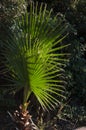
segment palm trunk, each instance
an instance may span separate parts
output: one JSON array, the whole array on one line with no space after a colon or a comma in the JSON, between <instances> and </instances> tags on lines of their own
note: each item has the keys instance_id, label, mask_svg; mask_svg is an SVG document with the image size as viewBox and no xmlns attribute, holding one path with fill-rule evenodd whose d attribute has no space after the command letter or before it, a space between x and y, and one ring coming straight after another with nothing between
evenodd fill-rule
<instances>
[{"instance_id":1,"label":"palm trunk","mask_svg":"<svg viewBox=\"0 0 86 130\"><path fill-rule=\"evenodd\" d=\"M8 113L10 116L12 120L16 126L15 125L16 129L17 130L39 130L35 124L33 122L31 116L27 110L25 111L24 112L21 105L19 108L19 112L17 109L14 113L14 115L10 115L12 114L8 112Z\"/></svg>"},{"instance_id":2,"label":"palm trunk","mask_svg":"<svg viewBox=\"0 0 86 130\"><path fill-rule=\"evenodd\" d=\"M31 116L27 110L26 111L22 111L22 107L20 107L20 111L18 112L17 110L14 114L16 118L17 116L17 118L16 122L17 120L16 124L17 122L17 128L18 126L19 130L38 130L38 129L34 123L33 122Z\"/></svg>"}]
</instances>

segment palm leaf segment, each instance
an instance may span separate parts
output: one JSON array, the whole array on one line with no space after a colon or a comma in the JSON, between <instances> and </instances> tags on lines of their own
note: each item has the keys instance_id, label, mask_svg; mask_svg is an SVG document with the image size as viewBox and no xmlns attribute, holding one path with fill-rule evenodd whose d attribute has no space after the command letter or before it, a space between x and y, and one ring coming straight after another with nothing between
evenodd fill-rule
<instances>
[{"instance_id":1,"label":"palm leaf segment","mask_svg":"<svg viewBox=\"0 0 86 130\"><path fill-rule=\"evenodd\" d=\"M30 9L30 13L26 12L22 17L17 20L16 25L17 29L18 29L17 33L10 37L8 41L5 45L5 54L7 67L11 73L11 76L8 77L13 83L14 86L16 86L16 90L21 90L19 89L24 88L24 104L28 99L31 93L33 92L37 98L43 108L45 109L53 107L55 104L59 102L58 98L55 97L58 96L65 97L60 93L63 91L62 86L58 83L63 82L56 78L60 75L59 74L62 69L62 65L61 61L65 61L66 60L62 58L65 54L60 51L63 48L67 46L67 45L62 46L58 44L65 38L61 38L62 33L65 31L65 25L61 27L61 23L55 24L56 17L55 16L52 20L51 15L52 10L51 9L48 13L45 6L42 3L39 10L38 8L38 4L37 2L35 7L33 2L32 4L31 2ZM58 49L60 53L57 53Z\"/></svg>"}]
</instances>

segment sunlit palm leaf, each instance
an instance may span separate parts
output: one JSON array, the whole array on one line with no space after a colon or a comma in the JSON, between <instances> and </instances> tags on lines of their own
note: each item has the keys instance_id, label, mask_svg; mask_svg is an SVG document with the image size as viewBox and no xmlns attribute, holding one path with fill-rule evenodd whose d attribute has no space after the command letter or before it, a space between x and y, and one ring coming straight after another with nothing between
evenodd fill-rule
<instances>
[{"instance_id":1,"label":"sunlit palm leaf","mask_svg":"<svg viewBox=\"0 0 86 130\"><path fill-rule=\"evenodd\" d=\"M6 60L5 62L6 66L10 73L8 80L10 80L16 88L16 90L21 90L19 89L24 88L24 104L28 99L31 93L33 92L37 98L43 108L45 109L53 107L58 103L59 103L58 96L64 97L62 94L63 90L64 90L61 84L63 82L60 78L60 72L63 71L62 66L63 66L63 62L67 60L63 58L68 54L64 53L60 53L62 52L60 50L68 46L69 45L63 45L63 46L59 44L65 37L61 37L63 33L64 33L66 29L66 25L62 25L62 23L58 21L58 23L55 22L56 16L52 19L51 15L52 9L49 13L46 9L46 5L41 4L40 9L38 9L38 4L37 2L35 7L33 2L32 4L31 2L29 15L26 11L25 13L22 17L18 19L16 23L16 27L18 31L13 35L9 36L9 40L4 44L4 48L5 52L2 54L4 55ZM61 52L57 53L58 49Z\"/></svg>"}]
</instances>

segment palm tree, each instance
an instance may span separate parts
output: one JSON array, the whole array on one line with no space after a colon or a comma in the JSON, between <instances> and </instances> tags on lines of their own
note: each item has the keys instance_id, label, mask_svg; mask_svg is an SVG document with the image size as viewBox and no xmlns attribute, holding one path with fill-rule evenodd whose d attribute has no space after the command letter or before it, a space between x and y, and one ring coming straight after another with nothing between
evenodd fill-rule
<instances>
[{"instance_id":1,"label":"palm tree","mask_svg":"<svg viewBox=\"0 0 86 130\"><path fill-rule=\"evenodd\" d=\"M61 41L66 37L63 35L65 31L67 26L62 24L59 20L57 22L57 16L51 17L52 10L48 11L47 11L46 7L47 8L46 4L41 4L39 8L37 2L35 6L33 2L31 2L30 5L30 10L29 14L26 10L25 14L21 14L23 15L17 19L15 23L16 30L13 34L9 34L9 39L4 43L3 48L4 63L6 67L5 71L7 72L8 71L9 73L6 78L11 83L6 85L12 88L9 90L14 91L20 91L23 87L23 101L19 111L15 111L14 113L14 117L13 117L16 121L20 130L34 130L33 125L31 120L31 116L29 114L27 110L29 104L28 100L31 94L33 93L41 105L44 110L48 110L55 107L60 101L59 100L58 96L59 96L64 99L64 95L61 93L64 91L64 87L60 84L63 82L59 77L61 76L62 67L65 63L66 59L64 59L66 53L60 52L62 51L60 50L69 45L60 45Z\"/></svg>"}]
</instances>

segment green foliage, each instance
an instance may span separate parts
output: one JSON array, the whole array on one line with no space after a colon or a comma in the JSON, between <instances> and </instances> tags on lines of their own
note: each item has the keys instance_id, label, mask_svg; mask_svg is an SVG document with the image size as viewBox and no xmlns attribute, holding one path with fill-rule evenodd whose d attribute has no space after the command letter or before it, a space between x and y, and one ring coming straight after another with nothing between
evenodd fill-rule
<instances>
[{"instance_id":1,"label":"green foliage","mask_svg":"<svg viewBox=\"0 0 86 130\"><path fill-rule=\"evenodd\" d=\"M71 97L72 95L72 102L77 103L83 105L85 104L86 100L84 97L85 97L86 93L86 61L84 57L83 58L84 52L83 54L85 47L84 49L84 45L80 45L82 44L77 40L76 39L72 41L71 52L71 58L69 63L66 69L66 72L68 80L68 89L67 87L68 92L70 92Z\"/></svg>"},{"instance_id":2,"label":"green foliage","mask_svg":"<svg viewBox=\"0 0 86 130\"><path fill-rule=\"evenodd\" d=\"M70 49L71 51L71 57L70 62L67 68L68 71L65 72L67 72L68 80L69 84L68 82L68 92L70 92L71 93L72 103L76 103L81 105L85 105L86 103L86 101L84 97L85 97L86 93L86 53L85 55L86 49L86 30L85 32L86 28L86 23L85 25L86 17L86 8L83 6L86 6L86 1L84 0L79 0L77 4L75 6L71 7L70 11L66 13L66 17L74 27L76 29L76 33L77 32L75 37L73 38L72 36L71 41L72 49Z\"/></svg>"},{"instance_id":3,"label":"green foliage","mask_svg":"<svg viewBox=\"0 0 86 130\"><path fill-rule=\"evenodd\" d=\"M64 119L69 119L73 121L74 122L76 122L76 124L82 122L84 122L82 123L86 122L86 113L85 109L86 109L84 106L79 107L77 106L72 106L72 107L68 105L67 106L66 105L64 109L63 109L61 114L60 117Z\"/></svg>"},{"instance_id":4,"label":"green foliage","mask_svg":"<svg viewBox=\"0 0 86 130\"><path fill-rule=\"evenodd\" d=\"M15 0L0 0L0 51L1 49L2 44L3 45L2 41L4 38L5 36L5 40L7 38L6 35L7 30L9 34L10 32L11 34L11 29L8 28L10 27L13 25L14 21L14 19L16 19L20 14L21 16L22 12L23 14L26 8L26 4L24 0L17 0L19 1ZM3 27L4 25L4 29Z\"/></svg>"},{"instance_id":5,"label":"green foliage","mask_svg":"<svg viewBox=\"0 0 86 130\"><path fill-rule=\"evenodd\" d=\"M69 51L71 52L71 56L70 61L67 67L66 66L66 70L68 85L67 91L68 89L68 94L71 95L72 101L72 103L76 103L78 104L85 105L86 103L85 97L86 93L86 7L86 1L84 0L76 0L72 1L70 0L67 4L67 0L62 0L61 3L64 3L65 7L64 11L63 12L61 6L58 6L58 4L56 4L52 6L55 7L60 8L57 10L53 10L57 12L58 12L58 10L64 14L65 15L63 15L70 24L70 28L71 28L70 34L68 39L66 39L66 42L71 43L71 45ZM56 2L58 3L58 1Z\"/></svg>"},{"instance_id":6,"label":"green foliage","mask_svg":"<svg viewBox=\"0 0 86 130\"><path fill-rule=\"evenodd\" d=\"M14 22L14 18L15 20L22 12L23 14L26 7L26 5L25 1L21 0L0 0L0 107L4 107L5 108L10 106L11 107L15 105L14 100L12 94L9 98L9 94L6 94L6 96L3 92L2 87L1 87L3 83L6 83L6 81L7 80L3 79L4 72L3 74L2 70L5 66L3 62L2 61L2 49L4 42L3 44L3 39L7 40L8 38L7 34L11 34L13 29L14 28L11 28Z\"/></svg>"},{"instance_id":7,"label":"green foliage","mask_svg":"<svg viewBox=\"0 0 86 130\"><path fill-rule=\"evenodd\" d=\"M26 110L26 103L32 92L34 94L44 109L52 108L53 107L59 103L58 96L62 97L64 98L63 94L64 88L62 84L64 81L60 78L61 74L61 71L63 71L63 64L64 66L67 61L64 57L68 54L66 53L61 52L62 49L68 46L69 45L61 45L60 43L66 36L62 37L64 36L62 35L65 31L67 27L68 26L64 24L62 27L62 23L58 21L58 25L56 22L55 24L56 16L52 18L51 15L52 10L51 9L48 13L45 6L42 4L40 5L40 9L38 9L38 4L37 2L35 7L34 5L35 4L31 2L30 7L30 12L28 15L27 10L22 16L17 19L17 22L15 22L15 30L17 30L13 35L9 34L8 40L4 42L3 51L3 55L5 59L4 61L3 61L6 67L6 70L4 70L4 73L8 71L10 73L8 74L6 79L11 83L7 85L10 86L16 91L18 91L23 88L24 88L24 98L23 105ZM52 24L53 22L53 27L51 23L50 25L50 19Z\"/></svg>"},{"instance_id":8,"label":"green foliage","mask_svg":"<svg viewBox=\"0 0 86 130\"><path fill-rule=\"evenodd\" d=\"M15 0L7 0L9 1L5 0L4 1L2 0L0 2L0 22L4 22L6 24L7 23L11 23L9 22L13 21L14 16L15 17L18 17L20 14L20 10L21 12L22 13L23 13L25 9L26 5L25 7L25 1L23 0L17 0L19 1Z\"/></svg>"}]
</instances>

